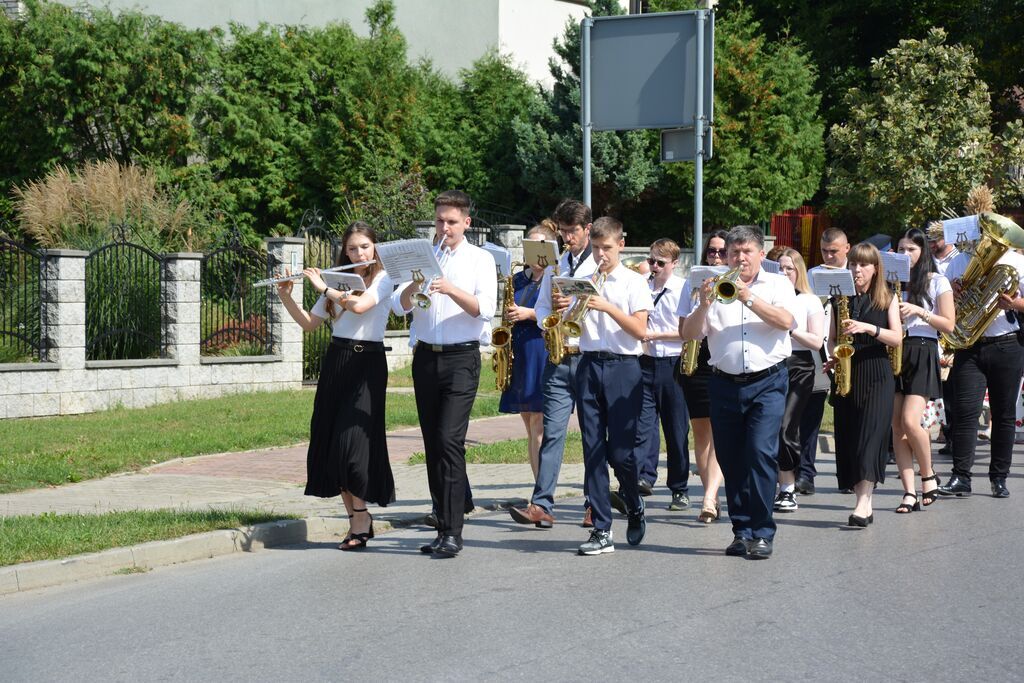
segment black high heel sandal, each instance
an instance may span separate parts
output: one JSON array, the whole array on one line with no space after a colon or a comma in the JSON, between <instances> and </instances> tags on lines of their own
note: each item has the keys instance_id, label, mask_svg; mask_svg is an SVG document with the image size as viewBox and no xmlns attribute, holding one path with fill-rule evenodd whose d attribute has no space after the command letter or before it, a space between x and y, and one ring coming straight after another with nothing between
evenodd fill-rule
<instances>
[{"instance_id":1,"label":"black high heel sandal","mask_svg":"<svg viewBox=\"0 0 1024 683\"><path fill-rule=\"evenodd\" d=\"M939 496L939 475L933 471L933 475L929 477L921 477L922 487L923 488L925 482L932 481L936 481L936 487L929 491L923 491L921 495L921 504L925 506L931 505Z\"/></svg>"},{"instance_id":2,"label":"black high heel sandal","mask_svg":"<svg viewBox=\"0 0 1024 683\"><path fill-rule=\"evenodd\" d=\"M912 492L907 492L903 494L903 500L899 506L895 510L896 513L904 514L921 510L921 504L916 493ZM908 505L904 500L908 497L913 498L913 505Z\"/></svg>"},{"instance_id":3,"label":"black high heel sandal","mask_svg":"<svg viewBox=\"0 0 1024 683\"><path fill-rule=\"evenodd\" d=\"M370 526L367 532L358 534L350 533L339 546L339 549L343 551L349 551L362 549L366 547L368 540L374 538L373 521L372 515L368 513L366 508L361 509L354 509L353 512L366 512L370 518ZM350 520L354 515L349 515Z\"/></svg>"},{"instance_id":4,"label":"black high heel sandal","mask_svg":"<svg viewBox=\"0 0 1024 683\"><path fill-rule=\"evenodd\" d=\"M848 518L847 526L854 527L866 528L869 524L873 523L873 513L864 518L854 514L850 514Z\"/></svg>"}]
</instances>

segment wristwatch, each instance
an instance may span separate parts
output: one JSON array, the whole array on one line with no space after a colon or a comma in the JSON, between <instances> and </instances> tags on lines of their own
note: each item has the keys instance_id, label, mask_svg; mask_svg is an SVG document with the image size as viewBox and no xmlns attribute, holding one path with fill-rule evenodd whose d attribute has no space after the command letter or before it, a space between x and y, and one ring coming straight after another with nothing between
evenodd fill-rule
<instances>
[{"instance_id":1,"label":"wristwatch","mask_svg":"<svg viewBox=\"0 0 1024 683\"><path fill-rule=\"evenodd\" d=\"M746 307L750 309L754 308L753 307L754 301L755 296L751 293L751 297L747 300L743 302Z\"/></svg>"}]
</instances>

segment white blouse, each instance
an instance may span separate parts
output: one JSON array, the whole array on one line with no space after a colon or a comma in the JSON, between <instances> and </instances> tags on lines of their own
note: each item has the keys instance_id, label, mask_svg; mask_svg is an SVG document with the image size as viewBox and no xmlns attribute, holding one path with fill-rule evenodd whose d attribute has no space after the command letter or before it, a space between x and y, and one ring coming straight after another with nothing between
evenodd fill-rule
<instances>
[{"instance_id":1,"label":"white blouse","mask_svg":"<svg viewBox=\"0 0 1024 683\"><path fill-rule=\"evenodd\" d=\"M344 310L339 317L331 319L326 310L326 297L321 295L310 311L311 315L331 320L332 328L332 336L363 341L383 341L388 315L391 309L391 298L394 287L390 278L382 269L373 279L364 295L372 298L375 304L371 309L359 315L349 310ZM342 309L335 304L335 313Z\"/></svg>"},{"instance_id":2,"label":"white blouse","mask_svg":"<svg viewBox=\"0 0 1024 683\"><path fill-rule=\"evenodd\" d=\"M952 290L949 280L945 276L933 273L930 278L927 290L928 295L931 300L931 306L923 306L929 314L935 314L939 295ZM938 331L915 314L903 322L908 336L938 339ZM908 301L908 293L904 290L902 294L902 301Z\"/></svg>"}]
</instances>

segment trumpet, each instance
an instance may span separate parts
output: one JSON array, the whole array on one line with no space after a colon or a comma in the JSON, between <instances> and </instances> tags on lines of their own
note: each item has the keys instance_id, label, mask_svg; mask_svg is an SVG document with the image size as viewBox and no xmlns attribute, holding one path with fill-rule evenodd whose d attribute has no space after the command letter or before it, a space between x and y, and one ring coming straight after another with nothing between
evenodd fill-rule
<instances>
[{"instance_id":1,"label":"trumpet","mask_svg":"<svg viewBox=\"0 0 1024 683\"><path fill-rule=\"evenodd\" d=\"M718 302L725 304L731 303L735 301L738 295L738 288L735 283L739 276L740 267L738 266L715 278L713 285L713 291Z\"/></svg>"},{"instance_id":2,"label":"trumpet","mask_svg":"<svg viewBox=\"0 0 1024 683\"><path fill-rule=\"evenodd\" d=\"M301 273L296 274L265 279L254 283L253 287L263 287L290 281L299 281L305 276ZM366 262L349 264L320 270L321 273L342 272L363 266L367 266L376 263L376 260L371 260Z\"/></svg>"},{"instance_id":3,"label":"trumpet","mask_svg":"<svg viewBox=\"0 0 1024 683\"><path fill-rule=\"evenodd\" d=\"M569 337L578 337L582 335L582 323L588 309L588 305L591 295L577 297L573 304L567 311L564 319L561 323L565 335ZM599 293L602 289L607 276L604 272L599 272L594 282L596 288Z\"/></svg>"},{"instance_id":4,"label":"trumpet","mask_svg":"<svg viewBox=\"0 0 1024 683\"><path fill-rule=\"evenodd\" d=\"M430 308L431 302L429 290L431 284L435 278L428 279L418 270L413 270L413 282L423 283L419 291L412 293L411 298L417 307L424 310ZM434 255L437 260L442 269L450 251L443 247L443 240L440 240L434 250Z\"/></svg>"},{"instance_id":5,"label":"trumpet","mask_svg":"<svg viewBox=\"0 0 1024 683\"><path fill-rule=\"evenodd\" d=\"M550 362L557 365L563 360L565 349L563 331L561 325L561 316L557 311L553 311L541 321L542 333ZM553 267L553 276L559 276L559 264L561 260L570 250L567 245Z\"/></svg>"}]
</instances>

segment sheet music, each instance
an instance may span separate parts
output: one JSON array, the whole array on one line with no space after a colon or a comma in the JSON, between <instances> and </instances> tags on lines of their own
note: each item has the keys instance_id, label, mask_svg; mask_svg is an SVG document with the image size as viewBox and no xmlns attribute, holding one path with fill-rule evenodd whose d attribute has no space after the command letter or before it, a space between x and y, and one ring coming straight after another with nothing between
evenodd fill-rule
<instances>
[{"instance_id":1,"label":"sheet music","mask_svg":"<svg viewBox=\"0 0 1024 683\"><path fill-rule=\"evenodd\" d=\"M324 281L329 287L339 291L364 291L366 287L361 276L353 273L343 272L321 272L321 276Z\"/></svg>"},{"instance_id":2,"label":"sheet music","mask_svg":"<svg viewBox=\"0 0 1024 683\"><path fill-rule=\"evenodd\" d=\"M779 262L767 259L763 259L761 262L761 267L765 272L773 274L781 274L781 265Z\"/></svg>"},{"instance_id":3,"label":"sheet music","mask_svg":"<svg viewBox=\"0 0 1024 683\"><path fill-rule=\"evenodd\" d=\"M909 282L911 268L909 255L891 252L881 252L881 273L886 280L890 282L894 281Z\"/></svg>"},{"instance_id":4,"label":"sheet music","mask_svg":"<svg viewBox=\"0 0 1024 683\"><path fill-rule=\"evenodd\" d=\"M522 244L524 256L524 262L531 266L535 265L543 267L554 266L558 261L558 245L556 241L552 240L538 240L524 239Z\"/></svg>"},{"instance_id":5,"label":"sheet music","mask_svg":"<svg viewBox=\"0 0 1024 683\"><path fill-rule=\"evenodd\" d=\"M509 250L499 245L486 241L482 247L486 251L491 255L495 262L498 276L503 278L510 275L512 264L512 255Z\"/></svg>"},{"instance_id":6,"label":"sheet music","mask_svg":"<svg viewBox=\"0 0 1024 683\"><path fill-rule=\"evenodd\" d=\"M727 266L692 266L689 272L687 282L687 286L691 293L695 289L700 289L704 281L708 278L717 276L728 272Z\"/></svg>"},{"instance_id":7,"label":"sheet music","mask_svg":"<svg viewBox=\"0 0 1024 683\"><path fill-rule=\"evenodd\" d=\"M973 242L979 240L981 236L979 218L978 214L964 217L942 221L944 240L953 245L965 242Z\"/></svg>"},{"instance_id":8,"label":"sheet music","mask_svg":"<svg viewBox=\"0 0 1024 683\"><path fill-rule=\"evenodd\" d=\"M565 296L575 297L600 294L590 278L554 277L552 280L553 285Z\"/></svg>"},{"instance_id":9,"label":"sheet music","mask_svg":"<svg viewBox=\"0 0 1024 683\"><path fill-rule=\"evenodd\" d=\"M852 272L846 269L821 269L810 272L812 290L815 295L821 297L829 297L838 295L851 296L856 295L853 279Z\"/></svg>"},{"instance_id":10,"label":"sheet music","mask_svg":"<svg viewBox=\"0 0 1024 683\"><path fill-rule=\"evenodd\" d=\"M427 280L444 275L439 261L440 253L435 253L435 249L428 239L408 239L389 242L376 245L376 253L392 282L407 282L414 279L414 272L421 274Z\"/></svg>"}]
</instances>

